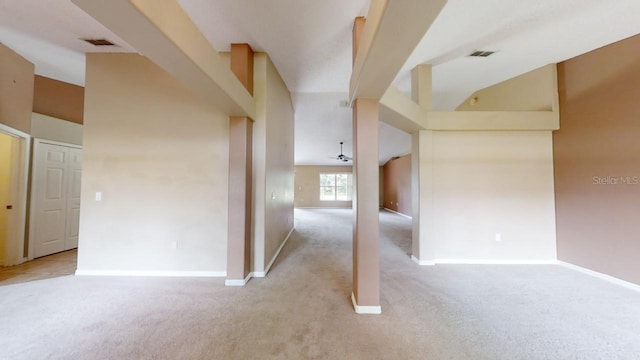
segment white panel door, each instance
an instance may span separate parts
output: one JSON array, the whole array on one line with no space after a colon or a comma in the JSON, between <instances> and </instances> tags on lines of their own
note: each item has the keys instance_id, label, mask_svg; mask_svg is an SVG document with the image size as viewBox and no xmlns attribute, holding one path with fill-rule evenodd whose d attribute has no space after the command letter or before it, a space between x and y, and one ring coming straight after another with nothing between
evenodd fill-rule
<instances>
[{"instance_id":1,"label":"white panel door","mask_svg":"<svg viewBox=\"0 0 640 360\"><path fill-rule=\"evenodd\" d=\"M34 257L40 257L65 250L65 226L67 199L67 173L68 151L66 147L44 143L40 143L35 145L35 164L33 184L35 192L35 200L36 211L35 216Z\"/></svg>"},{"instance_id":2,"label":"white panel door","mask_svg":"<svg viewBox=\"0 0 640 360\"><path fill-rule=\"evenodd\" d=\"M80 211L81 179L82 167L82 150L75 148L68 148L68 185L67 196L66 219L65 242L65 250L77 248L78 244L79 223Z\"/></svg>"},{"instance_id":3,"label":"white panel door","mask_svg":"<svg viewBox=\"0 0 640 360\"><path fill-rule=\"evenodd\" d=\"M34 169L32 183L33 229L32 239L34 247L34 257L40 257L70 249L76 248L78 243L79 216L80 210L80 189L82 150L70 147L42 142L36 142L34 146Z\"/></svg>"}]
</instances>

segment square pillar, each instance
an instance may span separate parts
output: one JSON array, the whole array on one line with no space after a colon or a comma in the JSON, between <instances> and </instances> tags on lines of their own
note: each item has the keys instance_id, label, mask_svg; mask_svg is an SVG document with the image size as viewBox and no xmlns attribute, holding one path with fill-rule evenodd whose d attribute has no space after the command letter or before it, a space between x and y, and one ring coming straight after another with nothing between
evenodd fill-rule
<instances>
[{"instance_id":1,"label":"square pillar","mask_svg":"<svg viewBox=\"0 0 640 360\"><path fill-rule=\"evenodd\" d=\"M230 117L229 143L228 222L227 269L227 278L224 285L231 286L244 286L249 279L251 259L251 223L252 173L252 133L253 123L248 117Z\"/></svg>"},{"instance_id":2,"label":"square pillar","mask_svg":"<svg viewBox=\"0 0 640 360\"><path fill-rule=\"evenodd\" d=\"M353 168L353 182L354 186L353 207L354 218L353 237L353 287L352 300L355 311L360 314L381 314L380 297L379 242L379 169L378 132L378 100L366 99L355 99L353 107L353 151L354 155Z\"/></svg>"},{"instance_id":3,"label":"square pillar","mask_svg":"<svg viewBox=\"0 0 640 360\"><path fill-rule=\"evenodd\" d=\"M435 265L435 261L434 200L433 157L434 153L433 138L433 131L421 130L412 134L412 216L413 220L412 235L412 260L421 265ZM422 64L415 67L412 71L412 100L428 111L432 111L432 65Z\"/></svg>"},{"instance_id":4,"label":"square pillar","mask_svg":"<svg viewBox=\"0 0 640 360\"><path fill-rule=\"evenodd\" d=\"M252 208L252 162L253 122L249 117L229 117L229 152L228 213L227 273L226 286L243 286L248 282L251 272L251 240ZM231 44L230 65L232 71L251 95L253 95L253 74L254 52L248 44Z\"/></svg>"},{"instance_id":5,"label":"square pillar","mask_svg":"<svg viewBox=\"0 0 640 360\"><path fill-rule=\"evenodd\" d=\"M433 131L425 130L421 130L412 134L412 223L412 260L421 265L435 265L434 217L433 204L434 200L433 187Z\"/></svg>"}]
</instances>

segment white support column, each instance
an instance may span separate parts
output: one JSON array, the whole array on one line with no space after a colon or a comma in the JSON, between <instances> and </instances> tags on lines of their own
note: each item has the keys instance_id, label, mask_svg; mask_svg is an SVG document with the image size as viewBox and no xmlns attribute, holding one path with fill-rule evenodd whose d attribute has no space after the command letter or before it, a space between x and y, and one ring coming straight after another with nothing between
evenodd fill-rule
<instances>
[{"instance_id":1,"label":"white support column","mask_svg":"<svg viewBox=\"0 0 640 360\"><path fill-rule=\"evenodd\" d=\"M412 186L413 200L412 204L413 214L412 243L412 259L420 265L434 265L435 253L434 224L433 217L434 219L433 166L433 131L427 130L421 130L412 134Z\"/></svg>"},{"instance_id":2,"label":"white support column","mask_svg":"<svg viewBox=\"0 0 640 360\"><path fill-rule=\"evenodd\" d=\"M434 265L435 253L434 208L433 131L427 130L420 130L412 133L412 186L413 200L412 204L413 214L412 243L412 259L420 265ZM420 65L412 70L412 99L426 111L430 111L432 107L432 70L431 65Z\"/></svg>"}]
</instances>

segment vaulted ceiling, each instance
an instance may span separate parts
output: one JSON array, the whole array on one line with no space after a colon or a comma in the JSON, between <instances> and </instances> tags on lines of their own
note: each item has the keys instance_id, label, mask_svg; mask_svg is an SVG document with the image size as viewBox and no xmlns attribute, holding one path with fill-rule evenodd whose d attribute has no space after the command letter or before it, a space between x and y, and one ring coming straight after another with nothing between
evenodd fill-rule
<instances>
[{"instance_id":1,"label":"vaulted ceiling","mask_svg":"<svg viewBox=\"0 0 640 360\"><path fill-rule=\"evenodd\" d=\"M545 65L562 61L608 44L640 33L640 2L636 0L603 1L599 0L449 0L441 14L416 48L393 83L406 93L410 92L410 70L419 63L433 64L434 108L441 110L453 109L475 91ZM296 113L296 164L341 164L330 158L338 154L340 141L345 141L345 153L351 154L351 110L342 104L347 98L351 66L351 30L355 16L366 16L370 0L326 0L320 1L298 0L178 0L181 5L215 48L220 51L228 51L230 43L248 43L255 49L269 54L292 94ZM67 0L0 0L0 41L34 63L37 74L80 85L84 84L84 53L89 52L136 52L130 46ZM410 152L410 135L381 123L380 161L383 163L391 157ZM79 38L108 38L119 46L112 48L95 48ZM491 50L497 53L487 58L473 58L466 56L474 50Z\"/></svg>"}]
</instances>

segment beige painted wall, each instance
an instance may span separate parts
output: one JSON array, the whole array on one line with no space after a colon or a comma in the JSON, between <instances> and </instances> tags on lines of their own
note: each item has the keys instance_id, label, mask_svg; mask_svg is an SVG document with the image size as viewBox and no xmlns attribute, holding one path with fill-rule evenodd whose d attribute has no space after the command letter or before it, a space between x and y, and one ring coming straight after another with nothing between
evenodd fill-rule
<instances>
[{"instance_id":1,"label":"beige painted wall","mask_svg":"<svg viewBox=\"0 0 640 360\"><path fill-rule=\"evenodd\" d=\"M11 177L11 167L12 137L0 132L0 265L3 265L6 253L6 243L8 212L5 207L10 203L9 196L9 189Z\"/></svg>"},{"instance_id":2,"label":"beige painted wall","mask_svg":"<svg viewBox=\"0 0 640 360\"><path fill-rule=\"evenodd\" d=\"M465 100L456 110L462 111L550 111L557 96L556 87L557 78L555 64L551 64L540 68L500 83L478 91Z\"/></svg>"},{"instance_id":3,"label":"beige painted wall","mask_svg":"<svg viewBox=\"0 0 640 360\"><path fill-rule=\"evenodd\" d=\"M62 119L79 124L83 124L84 106L84 88L80 86L36 75L34 85L33 111L38 113L56 118Z\"/></svg>"},{"instance_id":4,"label":"beige painted wall","mask_svg":"<svg viewBox=\"0 0 640 360\"><path fill-rule=\"evenodd\" d=\"M343 207L348 208L352 208L352 201L320 201L320 182L319 177L321 173L352 173L352 166L295 166L295 206L299 208L338 208Z\"/></svg>"},{"instance_id":5,"label":"beige painted wall","mask_svg":"<svg viewBox=\"0 0 640 360\"><path fill-rule=\"evenodd\" d=\"M496 260L556 260L552 138L551 132L433 132L434 166L434 235L436 259ZM496 241L496 233L500 233L501 241Z\"/></svg>"},{"instance_id":6,"label":"beige painted wall","mask_svg":"<svg viewBox=\"0 0 640 360\"><path fill-rule=\"evenodd\" d=\"M31 130L31 115L33 103L34 81L34 65L4 45L0 44L0 123L29 134Z\"/></svg>"},{"instance_id":7,"label":"beige painted wall","mask_svg":"<svg viewBox=\"0 0 640 360\"><path fill-rule=\"evenodd\" d=\"M32 124L31 135L35 138L57 141L71 144L82 145L83 129L82 125L33 112L32 115Z\"/></svg>"},{"instance_id":8,"label":"beige painted wall","mask_svg":"<svg viewBox=\"0 0 640 360\"><path fill-rule=\"evenodd\" d=\"M284 82L272 62L267 55L266 62L261 62L261 66L266 65L267 86L266 91L267 100L266 107L266 149L265 216L265 249L264 262L268 265L293 227L294 189L294 111L290 94Z\"/></svg>"},{"instance_id":9,"label":"beige painted wall","mask_svg":"<svg viewBox=\"0 0 640 360\"><path fill-rule=\"evenodd\" d=\"M563 261L635 283L640 285L640 222L640 137L638 95L640 87L640 36L636 36L558 64L561 112L561 129L554 133L554 148L558 249L558 259Z\"/></svg>"},{"instance_id":10,"label":"beige painted wall","mask_svg":"<svg viewBox=\"0 0 640 360\"><path fill-rule=\"evenodd\" d=\"M276 252L293 226L293 139L294 124L293 109L289 91L266 53L254 53L254 93L257 114L253 129L253 219L253 272L263 272L272 260Z\"/></svg>"},{"instance_id":11,"label":"beige painted wall","mask_svg":"<svg viewBox=\"0 0 640 360\"><path fill-rule=\"evenodd\" d=\"M228 117L206 104L161 69L142 56L131 54L87 54L86 90L85 95L83 183L78 270L185 271L224 272L226 268L228 168ZM102 192L102 201L96 201L95 192Z\"/></svg>"},{"instance_id":12,"label":"beige painted wall","mask_svg":"<svg viewBox=\"0 0 640 360\"><path fill-rule=\"evenodd\" d=\"M412 217L412 213L411 164L411 154L390 160L384 165L383 172L383 183L380 184L383 191L383 201L385 209L386 208Z\"/></svg>"}]
</instances>

